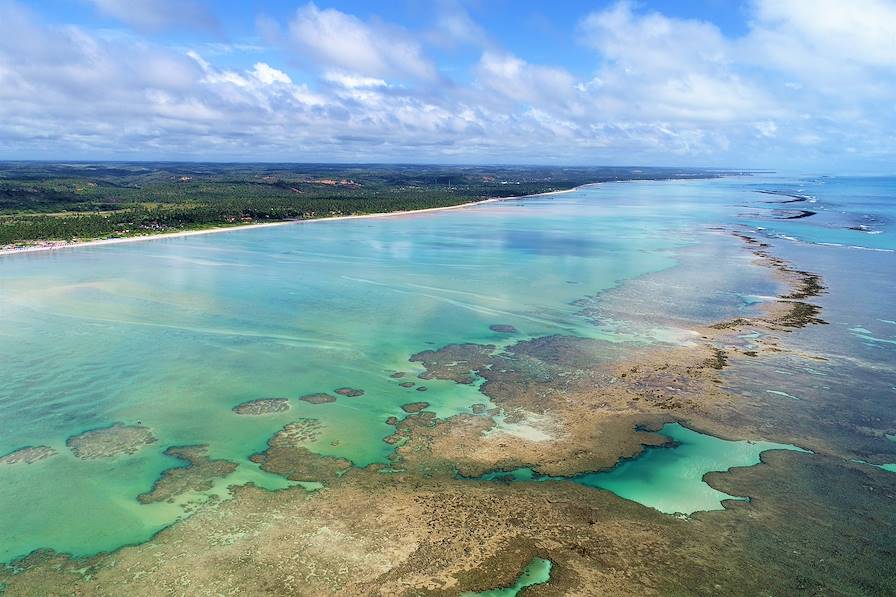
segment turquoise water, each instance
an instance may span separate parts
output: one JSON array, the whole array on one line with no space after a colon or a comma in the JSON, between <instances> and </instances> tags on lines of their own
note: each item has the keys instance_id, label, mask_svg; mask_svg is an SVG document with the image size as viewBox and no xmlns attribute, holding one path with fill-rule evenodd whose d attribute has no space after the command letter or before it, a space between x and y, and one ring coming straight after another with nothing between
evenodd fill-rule
<instances>
[{"instance_id":1,"label":"turquoise water","mask_svg":"<svg viewBox=\"0 0 896 597\"><path fill-rule=\"evenodd\" d=\"M251 481L274 490L284 485L281 478L261 472L249 459L278 429L302 416L321 420L321 433L308 447L318 453L346 457L359 466L386 461L392 448L381 440L392 432L385 419L404 415L400 405L424 398L441 417L465 411L484 400L477 387L430 379L425 393L399 387L393 371L420 372L407 358L414 353L454 342L510 343L518 339L560 333L596 338L629 348L686 340L689 321L743 314L775 288L730 235L710 227L753 220L740 206L757 200L751 179L607 184L560 195L481 205L467 209L389 218L323 222L0 257L0 456L24 446L50 445L58 454L35 464L0 465L0 562L44 546L82 555L144 540L214 492L226 496L226 485ZM139 504L135 496L148 491L161 471L180 462L163 454L168 446L208 444L210 457L236 461L239 469L209 492L181 497L173 503ZM158 441L130 455L94 460L78 460L64 444L70 436L117 422L149 426ZM583 310L583 303L600 308L603 294L652 273L668 274L660 286L600 318ZM290 398L290 411L259 417L238 416L231 407L249 399ZM297 397L344 387L362 388L366 395L313 406ZM490 324L514 325L518 335L491 332ZM853 321L884 339L875 322ZM880 319L896 320L881 307Z\"/></svg>"},{"instance_id":2,"label":"turquoise water","mask_svg":"<svg viewBox=\"0 0 896 597\"><path fill-rule=\"evenodd\" d=\"M702 480L707 472L724 471L734 467L751 466L760 462L760 455L763 451L778 449L800 451L796 446L771 442L728 441L694 431L677 424L666 424L659 432L677 442L674 448L647 448L641 457L623 462L610 471L579 476L576 480L584 485L606 489L622 497L670 514L676 513L689 514L696 512L722 509L722 501L728 499L744 499L749 496L733 496L715 489Z\"/></svg>"},{"instance_id":3,"label":"turquoise water","mask_svg":"<svg viewBox=\"0 0 896 597\"><path fill-rule=\"evenodd\" d=\"M744 500L749 496L733 496L715 489L703 481L704 474L725 471L735 467L751 466L760 462L760 453L770 450L802 450L796 446L771 442L741 441L729 441L696 432L678 424L665 424L659 432L674 442L674 447L648 447L638 457L622 462L610 470L571 477L572 481L588 486L609 490L622 497L668 514L690 514L699 511L723 510L722 501L732 499ZM552 478L535 475L531 469L523 468L506 473L497 472L484 475L483 479L498 479L507 475L514 480L547 480Z\"/></svg>"},{"instance_id":4,"label":"turquoise water","mask_svg":"<svg viewBox=\"0 0 896 597\"><path fill-rule=\"evenodd\" d=\"M894 198L894 177L807 177L798 179L776 179L758 181L741 186L755 190L769 190L805 197L806 201L782 204L766 203L763 207L767 210L808 210L816 212L812 217L795 220L744 220L764 229L771 235L797 239L813 243L888 251L896 250L896 202ZM793 197L784 196L764 195L766 201L787 200Z\"/></svg>"},{"instance_id":5,"label":"turquoise water","mask_svg":"<svg viewBox=\"0 0 896 597\"><path fill-rule=\"evenodd\" d=\"M513 597L517 595L525 588L546 583L550 580L550 576L552 565L552 561L542 558L534 558L531 563L527 565L513 586L505 588L501 588L479 592L471 592L463 593L464 597Z\"/></svg>"},{"instance_id":6,"label":"turquoise water","mask_svg":"<svg viewBox=\"0 0 896 597\"><path fill-rule=\"evenodd\" d=\"M887 463L880 465L880 468L887 471L896 473L896 463ZM896 435L887 435L887 439L891 441L896 442Z\"/></svg>"}]
</instances>

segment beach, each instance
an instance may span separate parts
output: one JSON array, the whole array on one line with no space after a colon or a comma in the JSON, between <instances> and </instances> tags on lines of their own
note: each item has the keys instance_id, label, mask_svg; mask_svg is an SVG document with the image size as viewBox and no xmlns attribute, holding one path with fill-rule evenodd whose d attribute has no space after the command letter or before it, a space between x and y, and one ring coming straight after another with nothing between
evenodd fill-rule
<instances>
[{"instance_id":1,"label":"beach","mask_svg":"<svg viewBox=\"0 0 896 597\"><path fill-rule=\"evenodd\" d=\"M36 245L0 248L0 255L39 252L78 247L97 246L201 235L249 229L281 226L295 224L306 224L316 222L392 217L452 210L500 201L519 199L530 197L547 196L572 192L577 188L553 191L525 196L512 196L487 199L449 206L368 214L349 215L259 223L243 224L194 230L190 230L116 238L69 242L65 241L45 241Z\"/></svg>"}]
</instances>

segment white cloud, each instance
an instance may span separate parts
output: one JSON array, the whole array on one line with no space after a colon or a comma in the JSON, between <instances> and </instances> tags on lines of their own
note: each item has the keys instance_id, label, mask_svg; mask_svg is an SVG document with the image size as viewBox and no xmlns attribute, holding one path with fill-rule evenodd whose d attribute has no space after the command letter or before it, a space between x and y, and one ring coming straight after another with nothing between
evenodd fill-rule
<instances>
[{"instance_id":1,"label":"white cloud","mask_svg":"<svg viewBox=\"0 0 896 597\"><path fill-rule=\"evenodd\" d=\"M586 16L579 25L579 41L595 51L600 62L592 81L580 87L592 99L595 112L616 123L628 121L665 122L664 129L679 136L692 132L687 150L698 154L702 149L725 148L750 160L750 150L759 140L766 145L762 155L767 160L826 159L862 136L866 144L869 137L893 148L894 140L882 132L895 125L896 81L892 76L896 55L896 3L885 0L859 0L847 3L836 0L753 0L746 35L728 38L713 24L697 20L673 18L656 12L642 12L627 0ZM818 148L818 154L806 154L806 147Z\"/></svg>"},{"instance_id":2,"label":"white cloud","mask_svg":"<svg viewBox=\"0 0 896 597\"><path fill-rule=\"evenodd\" d=\"M210 11L204 5L192 0L89 0L101 14L115 19L141 30L157 30L169 28L183 28L190 27L213 28L218 24Z\"/></svg>"},{"instance_id":3,"label":"white cloud","mask_svg":"<svg viewBox=\"0 0 896 597\"><path fill-rule=\"evenodd\" d=\"M818 56L838 62L858 64L875 67L896 68L896 3L884 0L853 0L846 2L839 0L756 0L757 32L790 36Z\"/></svg>"},{"instance_id":4,"label":"white cloud","mask_svg":"<svg viewBox=\"0 0 896 597\"><path fill-rule=\"evenodd\" d=\"M387 87L386 81L382 79L370 77L366 77L338 72L328 72L324 74L324 80L329 82L350 89L365 88Z\"/></svg>"},{"instance_id":5,"label":"white cloud","mask_svg":"<svg viewBox=\"0 0 896 597\"><path fill-rule=\"evenodd\" d=\"M299 58L311 60L316 65L372 77L394 76L402 78L435 79L436 68L424 55L421 45L404 30L378 22L366 23L354 16L332 9L320 9L312 2L298 10L293 20L289 24L290 39L301 54Z\"/></svg>"},{"instance_id":6,"label":"white cloud","mask_svg":"<svg viewBox=\"0 0 896 597\"><path fill-rule=\"evenodd\" d=\"M489 37L485 30L473 20L465 9L459 2L444 0L439 5L435 25L426 35L429 42L435 45L447 48L451 48L462 45L485 46L492 45Z\"/></svg>"},{"instance_id":7,"label":"white cloud","mask_svg":"<svg viewBox=\"0 0 896 597\"><path fill-rule=\"evenodd\" d=\"M896 152L896 97L893 2L858 0L854 3L754 0L744 35L729 37L709 22L669 17L624 1L584 16L573 35L582 45L576 66L590 62L591 69L571 71L561 65L539 64L501 48L458 4L441 4L434 12L431 25L416 34L373 18L364 20L343 12L305 4L282 28L270 18L259 18L258 27L271 45L198 42L189 50L152 43L153 36L43 23L22 5L0 1L0 155L7 157L165 157L234 159L535 161L720 164L770 167L812 160L870 159L886 166ZM424 53L424 43L466 57L472 48L480 57L450 81ZM134 26L146 29L161 27L147 15L132 18Z\"/></svg>"},{"instance_id":8,"label":"white cloud","mask_svg":"<svg viewBox=\"0 0 896 597\"><path fill-rule=\"evenodd\" d=\"M723 69L730 59L724 37L714 25L703 21L670 18L655 12L637 15L631 2L622 1L607 9L587 15L579 25L579 36L584 44L596 50L608 61L628 72L654 75L662 71L678 75L694 67Z\"/></svg>"},{"instance_id":9,"label":"white cloud","mask_svg":"<svg viewBox=\"0 0 896 597\"><path fill-rule=\"evenodd\" d=\"M620 2L608 9L590 14L579 25L579 35L583 44L596 50L603 61L592 84L596 105L606 114L620 118L650 118L708 122L739 120L753 120L776 110L764 91L738 74L732 64L734 60L729 43L714 25L701 21L671 18L658 13L636 14L630 2Z\"/></svg>"},{"instance_id":10,"label":"white cloud","mask_svg":"<svg viewBox=\"0 0 896 597\"><path fill-rule=\"evenodd\" d=\"M482 55L474 70L477 80L483 87L508 99L515 103L521 103L529 105L540 105L553 104L555 108L569 107L569 102L574 99L576 92L576 83L574 77L564 69L531 64L509 53L501 53L487 50Z\"/></svg>"},{"instance_id":11,"label":"white cloud","mask_svg":"<svg viewBox=\"0 0 896 597\"><path fill-rule=\"evenodd\" d=\"M286 73L270 66L268 64L259 62L255 64L252 73L255 79L266 85L270 85L276 83L292 84L292 81Z\"/></svg>"}]
</instances>

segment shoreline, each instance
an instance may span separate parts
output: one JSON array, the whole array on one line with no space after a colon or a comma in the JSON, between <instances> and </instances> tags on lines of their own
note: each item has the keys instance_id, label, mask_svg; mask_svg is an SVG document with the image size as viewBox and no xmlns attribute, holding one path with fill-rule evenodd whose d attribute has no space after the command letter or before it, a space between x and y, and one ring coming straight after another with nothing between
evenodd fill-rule
<instances>
[{"instance_id":1,"label":"shoreline","mask_svg":"<svg viewBox=\"0 0 896 597\"><path fill-rule=\"evenodd\" d=\"M465 208L495 202L568 193L596 183L587 183L572 188L520 196L497 197L454 205L413 210L407 210L365 214L334 216L306 219L298 219L227 226L220 226L204 229L190 230L116 238L97 239L84 241L47 241L48 244L28 246L17 248L0 248L0 256L51 251L63 249L97 246L165 239L277 226L309 224L316 222L403 216Z\"/></svg>"}]
</instances>

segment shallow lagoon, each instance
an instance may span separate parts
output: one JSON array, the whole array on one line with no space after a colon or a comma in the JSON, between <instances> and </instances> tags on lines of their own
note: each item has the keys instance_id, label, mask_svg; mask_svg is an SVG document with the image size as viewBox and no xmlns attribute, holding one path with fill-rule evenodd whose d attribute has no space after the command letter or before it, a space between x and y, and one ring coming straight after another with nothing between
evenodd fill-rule
<instances>
[{"instance_id":1,"label":"shallow lagoon","mask_svg":"<svg viewBox=\"0 0 896 597\"><path fill-rule=\"evenodd\" d=\"M648 447L637 457L621 462L611 470L585 474L570 478L574 482L611 491L617 495L668 514L692 514L698 511L723 510L722 502L729 499L744 500L749 496L733 496L714 489L702 479L709 472L723 472L735 467L751 466L759 463L761 453L770 450L801 450L796 446L771 442L739 441L728 441L694 431L676 423L664 425L658 432L673 441L671 446ZM499 480L505 477L515 480L542 480L560 479L535 475L531 469L517 469L509 472L496 472L483 476L487 480Z\"/></svg>"},{"instance_id":2,"label":"shallow lagoon","mask_svg":"<svg viewBox=\"0 0 896 597\"><path fill-rule=\"evenodd\" d=\"M464 593L463 597L514 597L520 593L524 588L546 583L550 580L550 576L552 565L552 561L542 558L534 558L526 567L520 575L514 585L509 587L477 592Z\"/></svg>"},{"instance_id":3,"label":"shallow lagoon","mask_svg":"<svg viewBox=\"0 0 896 597\"><path fill-rule=\"evenodd\" d=\"M226 495L226 484L252 482L274 490L285 485L281 478L261 472L247 457L265 448L268 437L299 416L321 419L323 431L309 447L320 453L347 457L359 466L386 461L392 448L381 440L392 432L384 419L402 415L400 405L424 398L441 417L464 411L484 398L475 387L428 379L426 393L399 387L391 372L407 371L411 380L420 369L406 360L412 353L454 342L508 343L517 339L559 333L593 337L633 347L683 340L681 319L735 315L753 308L753 297L770 289L756 286L766 275L746 258L717 276L700 278L697 264L734 250L740 242L707 227L738 220L740 203L755 200L753 191L728 180L603 185L557 196L489 204L463 210L380 219L314 223L0 258L0 424L0 455L27 445L49 445L59 454L43 461L0 468L0 561L44 546L83 555L144 540L211 494ZM704 257L676 274L679 284L668 307L682 306L674 324L645 321L638 310L619 320L594 319L582 313L582 299L600 303L600 293L641 276L689 263L688 252ZM141 505L136 501L166 468L181 464L163 453L168 446L208 444L210 457L235 461L240 468L209 491L167 503ZM89 461L77 459L65 445L67 437L118 422L149 426L158 441L133 455ZM275 397L290 399L290 411L259 417L240 417L230 409L243 401ZM298 396L344 386L364 389L366 395L319 406L300 402ZM519 332L513 336L488 330L493 323L513 325Z\"/></svg>"}]
</instances>

